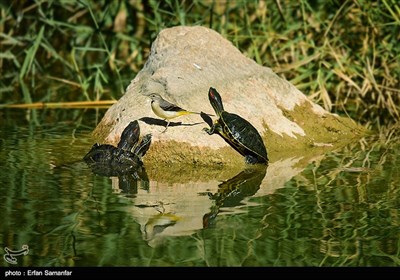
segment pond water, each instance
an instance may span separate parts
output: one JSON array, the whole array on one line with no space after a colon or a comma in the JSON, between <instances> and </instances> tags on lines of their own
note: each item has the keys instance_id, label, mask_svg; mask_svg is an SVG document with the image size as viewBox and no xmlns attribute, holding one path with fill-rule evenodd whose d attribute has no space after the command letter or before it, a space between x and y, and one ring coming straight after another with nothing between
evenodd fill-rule
<instances>
[{"instance_id":1,"label":"pond water","mask_svg":"<svg viewBox=\"0 0 400 280\"><path fill-rule=\"evenodd\" d=\"M95 174L81 160L93 144L89 135L106 110L90 109L4 110L0 111L0 162L1 166L0 181L0 247L4 249L1 266L65 267L100 266L180 266L251 266L255 267L322 266L400 266L400 129L385 129L337 151L313 157L298 156L273 162L266 168L233 171L198 169L194 165L180 172L180 166L161 167L155 166L146 167L150 171L136 180L131 174L111 178ZM16 251L26 249L28 245L29 251L10 259L5 249Z\"/></svg>"}]
</instances>

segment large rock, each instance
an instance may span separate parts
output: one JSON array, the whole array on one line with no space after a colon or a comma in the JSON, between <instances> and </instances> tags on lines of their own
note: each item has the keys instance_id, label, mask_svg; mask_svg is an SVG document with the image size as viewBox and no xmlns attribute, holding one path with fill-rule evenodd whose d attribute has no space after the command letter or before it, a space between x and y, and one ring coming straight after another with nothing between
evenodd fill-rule
<instances>
[{"instance_id":1,"label":"large rock","mask_svg":"<svg viewBox=\"0 0 400 280\"><path fill-rule=\"evenodd\" d=\"M162 133L166 123L161 120L152 112L148 95L154 92L161 94L164 98L190 111L214 113L208 99L208 91L210 87L216 88L221 95L226 111L238 114L252 123L263 137L271 162L298 153L304 153L306 149L332 149L349 142L363 132L361 128L351 120L330 113L310 101L306 96L287 81L276 75L270 68L259 65L244 55L228 41L215 31L204 27L173 27L161 31L152 46L150 55L144 67L131 82L122 98L108 110L94 132L97 141L115 144L119 141L121 132L130 121L139 119L142 135L152 132L153 142L144 160L145 164L161 163L233 164L244 163L244 159L235 151L218 135L209 135L201 129L208 126L199 115L187 115L173 119L166 133Z\"/></svg>"}]
</instances>

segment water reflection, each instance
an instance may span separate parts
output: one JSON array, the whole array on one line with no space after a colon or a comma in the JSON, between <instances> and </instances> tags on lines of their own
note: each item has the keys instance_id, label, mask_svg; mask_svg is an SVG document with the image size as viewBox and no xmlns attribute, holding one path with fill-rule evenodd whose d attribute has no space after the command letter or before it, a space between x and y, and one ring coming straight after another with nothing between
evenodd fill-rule
<instances>
[{"instance_id":1,"label":"water reflection","mask_svg":"<svg viewBox=\"0 0 400 280\"><path fill-rule=\"evenodd\" d=\"M57 129L56 124L28 127L24 124L13 126L18 118L8 118L9 126L0 125L0 161L4 172L0 172L0 248L21 249L24 244L29 246L29 254L16 257L19 266L202 266L400 266L400 212L400 126L374 138L367 138L334 152L323 154L312 149L296 157L279 159L271 154L273 160L266 170L257 171L225 168L211 168L202 166L146 164L134 173L117 174L93 172L81 159L94 142L64 122ZM11 266L1 255L0 266ZM91 132L94 122L85 130ZM69 114L64 119L72 119Z\"/></svg>"},{"instance_id":2,"label":"water reflection","mask_svg":"<svg viewBox=\"0 0 400 280\"><path fill-rule=\"evenodd\" d=\"M203 216L203 227L206 228L213 226L215 224L215 220L218 214L221 210L221 208L233 207L237 206L241 204L243 199L254 195L258 191L267 171L267 165L261 165L256 167L250 167L245 169L238 174L232 178L223 182L224 183L219 184L217 193L213 194L209 193L209 197L214 201L211 211Z\"/></svg>"},{"instance_id":3,"label":"water reflection","mask_svg":"<svg viewBox=\"0 0 400 280\"><path fill-rule=\"evenodd\" d=\"M89 165L93 173L99 176L109 177L111 179L113 192L116 194L122 195L126 198L132 198L134 205L131 209L132 216L140 225L143 240L147 242L150 246L155 247L162 243L164 238L168 236L184 235L191 234L196 230L215 226L215 221L219 212L228 212L235 213L235 207L245 204L244 199L252 196L258 191L267 171L267 165L261 165L249 166L230 179L224 181L214 187L208 187L209 192L204 192L204 188L195 190L191 195L186 194L183 196L184 189L178 189L179 191L168 192L168 190L159 189L156 187L168 188L168 186L151 181L148 176L144 165L139 165L134 169L130 169L123 172L114 168L96 168L98 165ZM188 205L196 206L198 207L192 208Z\"/></svg>"},{"instance_id":4,"label":"water reflection","mask_svg":"<svg viewBox=\"0 0 400 280\"><path fill-rule=\"evenodd\" d=\"M114 193L123 195L127 198L135 198L139 189L146 192L150 192L149 183L149 178L146 172L144 164L137 165L133 168L131 165L130 168L116 168L115 165L101 164L88 164L94 174L110 178L112 182L112 188ZM149 209L156 212L148 217L146 222L141 224L142 239L151 244L152 240L155 239L156 235L160 234L168 227L175 225L178 220L180 220L180 217L169 212L166 212L164 204L161 200L154 202L150 200L143 203L135 204L135 207L142 210Z\"/></svg>"},{"instance_id":5,"label":"water reflection","mask_svg":"<svg viewBox=\"0 0 400 280\"><path fill-rule=\"evenodd\" d=\"M149 242L155 238L157 234L159 234L163 232L167 227L174 226L180 219L180 217L171 213L166 213L160 212L160 213L149 218L145 225L141 229L143 233L143 237L145 241Z\"/></svg>"},{"instance_id":6,"label":"water reflection","mask_svg":"<svg viewBox=\"0 0 400 280\"><path fill-rule=\"evenodd\" d=\"M134 197L138 192L138 188L145 190L149 190L149 179L146 172L143 166L140 171L134 171L130 173L120 175L120 176L112 178L113 185L113 189L115 192L124 194L127 197Z\"/></svg>"},{"instance_id":7,"label":"water reflection","mask_svg":"<svg viewBox=\"0 0 400 280\"><path fill-rule=\"evenodd\" d=\"M130 166L127 168L115 168L115 166L104 164L97 164L88 164L88 166L94 174L105 177L111 178L112 182L112 188L114 192L118 193L122 193L128 197L132 197L138 193L138 187L139 187L145 190L149 190L149 178L145 169L144 165L138 165L134 167Z\"/></svg>"}]
</instances>

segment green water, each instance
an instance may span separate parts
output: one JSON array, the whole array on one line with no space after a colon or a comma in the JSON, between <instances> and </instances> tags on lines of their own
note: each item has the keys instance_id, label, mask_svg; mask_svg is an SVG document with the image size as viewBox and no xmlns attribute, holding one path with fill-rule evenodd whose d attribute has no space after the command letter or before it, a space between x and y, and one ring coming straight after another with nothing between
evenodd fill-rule
<instances>
[{"instance_id":1,"label":"green water","mask_svg":"<svg viewBox=\"0 0 400 280\"><path fill-rule=\"evenodd\" d=\"M0 247L18 251L26 244L29 248L28 254L15 257L17 264L11 264L1 257L0 266L130 266L284 266L400 266L400 130L388 129L334 152L307 159L301 156L272 162L267 169L240 171L224 180L205 180L193 170L195 178L170 181L161 167L152 166L147 178L136 180L129 176L111 178L95 174L80 160L93 144L87 136L101 118L103 110L63 110L4 110L0 112L0 162L1 166L0 181ZM215 172L223 173L227 170L202 170L208 174Z\"/></svg>"}]
</instances>

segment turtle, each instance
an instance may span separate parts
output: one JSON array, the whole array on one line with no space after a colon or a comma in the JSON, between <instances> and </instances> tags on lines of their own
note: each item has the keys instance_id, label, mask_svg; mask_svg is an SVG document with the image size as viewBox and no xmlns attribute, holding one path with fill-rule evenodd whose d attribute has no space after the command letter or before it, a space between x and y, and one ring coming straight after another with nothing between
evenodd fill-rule
<instances>
[{"instance_id":1,"label":"turtle","mask_svg":"<svg viewBox=\"0 0 400 280\"><path fill-rule=\"evenodd\" d=\"M216 114L219 118L213 122L210 117L203 113L201 115L203 119L211 128L202 128L210 135L216 133L220 135L227 143L243 156L245 157L245 162L249 164L254 164L259 163L264 164L268 164L269 161L266 148L260 135L256 128L248 121L239 115L225 111L223 105L221 97L217 90L211 86L209 89L208 95L210 103Z\"/></svg>"},{"instance_id":2,"label":"turtle","mask_svg":"<svg viewBox=\"0 0 400 280\"><path fill-rule=\"evenodd\" d=\"M151 143L152 135L150 134L145 135L139 143L140 129L137 119L129 123L122 133L117 147L109 144L94 144L89 152L85 155L83 159L92 169L96 173L107 175L120 175L138 169L143 165L142 158L145 155L149 148Z\"/></svg>"}]
</instances>

